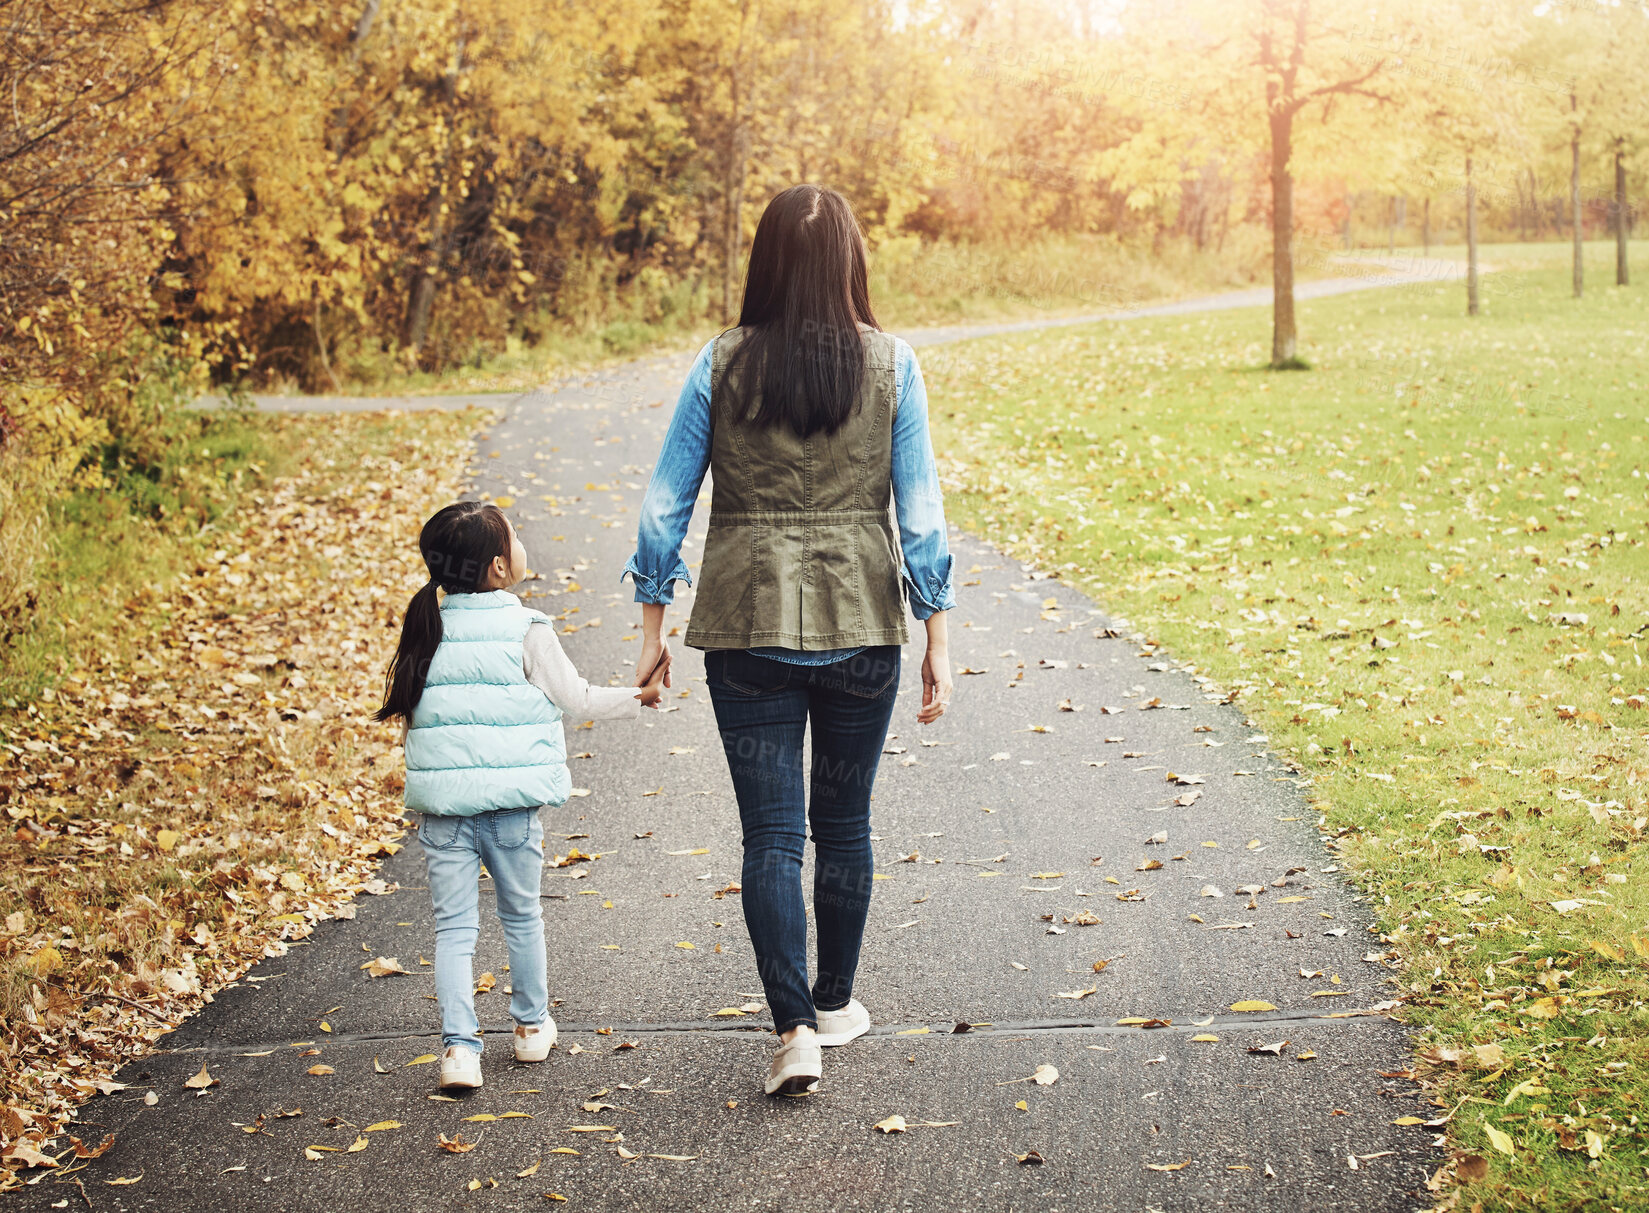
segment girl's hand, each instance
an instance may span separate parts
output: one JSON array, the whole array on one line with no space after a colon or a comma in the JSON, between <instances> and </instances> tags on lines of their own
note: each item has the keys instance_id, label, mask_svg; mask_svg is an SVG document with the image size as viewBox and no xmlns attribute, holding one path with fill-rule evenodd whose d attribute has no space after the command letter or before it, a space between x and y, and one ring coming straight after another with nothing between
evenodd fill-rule
<instances>
[{"instance_id":1,"label":"girl's hand","mask_svg":"<svg viewBox=\"0 0 1649 1213\"><path fill-rule=\"evenodd\" d=\"M933 723L945 712L953 692L953 686L947 647L930 640L922 666L923 693L922 706L917 717L919 725Z\"/></svg>"},{"instance_id":2,"label":"girl's hand","mask_svg":"<svg viewBox=\"0 0 1649 1213\"><path fill-rule=\"evenodd\" d=\"M636 697L644 706L656 709L662 697L662 689L669 685L669 672L672 659L666 648L662 661L658 662L649 681L642 685Z\"/></svg>"}]
</instances>

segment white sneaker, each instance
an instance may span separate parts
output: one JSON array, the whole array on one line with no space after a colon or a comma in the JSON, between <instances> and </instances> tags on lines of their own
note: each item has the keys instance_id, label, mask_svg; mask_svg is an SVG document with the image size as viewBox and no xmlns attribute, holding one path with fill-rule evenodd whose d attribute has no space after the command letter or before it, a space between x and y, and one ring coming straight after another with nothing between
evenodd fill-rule
<instances>
[{"instance_id":1,"label":"white sneaker","mask_svg":"<svg viewBox=\"0 0 1649 1213\"><path fill-rule=\"evenodd\" d=\"M797 1096L808 1094L817 1088L822 1076L822 1056L815 1039L807 1038L780 1045L773 1056L764 1089L769 1096L778 1094Z\"/></svg>"},{"instance_id":2,"label":"white sneaker","mask_svg":"<svg viewBox=\"0 0 1649 1213\"><path fill-rule=\"evenodd\" d=\"M543 1024L535 1026L517 1024L514 1030L514 1052L516 1060L523 1063L543 1062L557 1041L557 1027L553 1018L547 1018Z\"/></svg>"},{"instance_id":3,"label":"white sneaker","mask_svg":"<svg viewBox=\"0 0 1649 1213\"><path fill-rule=\"evenodd\" d=\"M441 1087L478 1088L484 1086L480 1063L480 1054L461 1045L454 1045L445 1049L441 1062Z\"/></svg>"},{"instance_id":4,"label":"white sneaker","mask_svg":"<svg viewBox=\"0 0 1649 1213\"><path fill-rule=\"evenodd\" d=\"M867 1009L855 999L851 999L846 1006L837 1010L817 1012L817 1031L813 1041L818 1045L828 1047L843 1045L865 1034L870 1026L870 1019Z\"/></svg>"}]
</instances>

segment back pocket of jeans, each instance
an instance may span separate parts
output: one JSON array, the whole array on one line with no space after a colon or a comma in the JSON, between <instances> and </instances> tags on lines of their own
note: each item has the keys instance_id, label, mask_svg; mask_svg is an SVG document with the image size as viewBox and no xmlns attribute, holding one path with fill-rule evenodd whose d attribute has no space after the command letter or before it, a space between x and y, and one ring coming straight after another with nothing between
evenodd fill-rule
<instances>
[{"instance_id":1,"label":"back pocket of jeans","mask_svg":"<svg viewBox=\"0 0 1649 1213\"><path fill-rule=\"evenodd\" d=\"M883 697L897 680L900 670L900 650L895 646L878 646L847 659L842 663L844 682L842 689L858 697L875 700ZM890 649L893 654L890 658L877 650Z\"/></svg>"},{"instance_id":2,"label":"back pocket of jeans","mask_svg":"<svg viewBox=\"0 0 1649 1213\"><path fill-rule=\"evenodd\" d=\"M424 846L439 849L454 846L464 820L459 817L425 813L422 818L418 831L419 842Z\"/></svg>"},{"instance_id":3,"label":"back pocket of jeans","mask_svg":"<svg viewBox=\"0 0 1649 1213\"><path fill-rule=\"evenodd\" d=\"M754 655L742 650L720 650L707 655L717 659L712 663L707 660L707 672L710 682L736 694L747 696L760 696L781 690L788 684L789 668L785 663Z\"/></svg>"},{"instance_id":4,"label":"back pocket of jeans","mask_svg":"<svg viewBox=\"0 0 1649 1213\"><path fill-rule=\"evenodd\" d=\"M536 807L527 809L500 811L489 814L491 827L496 844L503 849L512 850L521 847L528 841L533 818L537 811Z\"/></svg>"}]
</instances>

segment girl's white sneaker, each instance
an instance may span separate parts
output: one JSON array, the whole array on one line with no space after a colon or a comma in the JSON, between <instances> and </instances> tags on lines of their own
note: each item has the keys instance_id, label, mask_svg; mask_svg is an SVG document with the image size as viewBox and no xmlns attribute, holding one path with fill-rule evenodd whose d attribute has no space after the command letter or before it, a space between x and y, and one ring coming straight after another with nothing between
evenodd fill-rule
<instances>
[{"instance_id":1,"label":"girl's white sneaker","mask_svg":"<svg viewBox=\"0 0 1649 1213\"><path fill-rule=\"evenodd\" d=\"M457 1088L479 1088L483 1086L483 1080L478 1053L461 1045L454 1045L445 1049L441 1062L441 1086Z\"/></svg>"},{"instance_id":2,"label":"girl's white sneaker","mask_svg":"<svg viewBox=\"0 0 1649 1213\"><path fill-rule=\"evenodd\" d=\"M865 1007L853 998L845 1007L832 1011L817 1011L817 1031L813 1041L818 1045L828 1047L843 1045L865 1034L870 1026L870 1018Z\"/></svg>"},{"instance_id":3,"label":"girl's white sneaker","mask_svg":"<svg viewBox=\"0 0 1649 1213\"><path fill-rule=\"evenodd\" d=\"M524 1063L544 1062L557 1039L557 1029L554 1019L547 1017L543 1024L535 1026L517 1024L514 1030L514 1050L516 1061Z\"/></svg>"}]
</instances>

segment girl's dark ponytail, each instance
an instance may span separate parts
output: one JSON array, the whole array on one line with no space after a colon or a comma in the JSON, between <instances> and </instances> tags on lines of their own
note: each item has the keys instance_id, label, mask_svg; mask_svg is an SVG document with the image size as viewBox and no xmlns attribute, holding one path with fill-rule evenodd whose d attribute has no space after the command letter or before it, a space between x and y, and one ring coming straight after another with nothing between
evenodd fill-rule
<instances>
[{"instance_id":1,"label":"girl's dark ponytail","mask_svg":"<svg viewBox=\"0 0 1649 1213\"><path fill-rule=\"evenodd\" d=\"M421 698L431 662L443 636L439 593L472 593L484 590L489 568L496 557L509 557L510 531L503 512L490 503L462 502L442 508L424 524L420 536L420 548L431 579L415 594L406 611L398 647L386 675L384 703L374 716L380 722L400 717L408 721Z\"/></svg>"},{"instance_id":2,"label":"girl's dark ponytail","mask_svg":"<svg viewBox=\"0 0 1649 1213\"><path fill-rule=\"evenodd\" d=\"M412 711L421 697L429 666L443 635L437 582L432 579L413 596L405 614L398 648L387 673L384 703L374 716L377 721L385 721L399 717L410 720Z\"/></svg>"}]
</instances>

